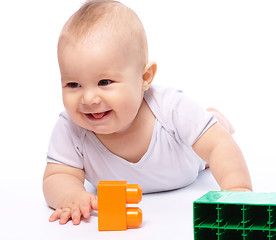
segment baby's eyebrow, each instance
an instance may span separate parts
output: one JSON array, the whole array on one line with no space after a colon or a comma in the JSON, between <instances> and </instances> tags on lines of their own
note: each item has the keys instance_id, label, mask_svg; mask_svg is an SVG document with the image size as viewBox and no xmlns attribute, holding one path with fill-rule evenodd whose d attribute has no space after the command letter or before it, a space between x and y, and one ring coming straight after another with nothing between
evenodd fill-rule
<instances>
[{"instance_id":1,"label":"baby's eyebrow","mask_svg":"<svg viewBox=\"0 0 276 240\"><path fill-rule=\"evenodd\" d=\"M120 72L116 72L108 71L109 72L105 72L98 75L99 78L103 78L104 79L114 77L121 76L121 73Z\"/></svg>"},{"instance_id":2,"label":"baby's eyebrow","mask_svg":"<svg viewBox=\"0 0 276 240\"><path fill-rule=\"evenodd\" d=\"M63 82L76 81L76 79L72 77L66 76L61 76L61 81Z\"/></svg>"}]
</instances>

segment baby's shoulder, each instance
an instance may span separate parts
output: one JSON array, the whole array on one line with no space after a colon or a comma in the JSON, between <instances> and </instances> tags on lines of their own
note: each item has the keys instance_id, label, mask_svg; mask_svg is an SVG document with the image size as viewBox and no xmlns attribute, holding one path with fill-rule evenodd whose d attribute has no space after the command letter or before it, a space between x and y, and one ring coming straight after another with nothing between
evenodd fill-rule
<instances>
[{"instance_id":1,"label":"baby's shoulder","mask_svg":"<svg viewBox=\"0 0 276 240\"><path fill-rule=\"evenodd\" d=\"M87 130L79 126L74 122L72 120L66 111L64 111L59 114L59 118L55 128L59 129L61 133L68 134L75 138L83 138Z\"/></svg>"},{"instance_id":2,"label":"baby's shoulder","mask_svg":"<svg viewBox=\"0 0 276 240\"><path fill-rule=\"evenodd\" d=\"M149 90L145 92L145 99L149 106L152 110L155 115L160 115L165 119L173 115L170 115L177 112L183 112L189 109L195 104L193 100L182 91L182 90L169 87L153 85L149 89Z\"/></svg>"},{"instance_id":3,"label":"baby's shoulder","mask_svg":"<svg viewBox=\"0 0 276 240\"><path fill-rule=\"evenodd\" d=\"M158 85L151 85L149 89L145 92L146 97L152 97L156 99L161 100L165 98L167 99L170 98L174 98L172 97L176 94L183 94L185 95L183 91L179 89L174 88L166 86Z\"/></svg>"},{"instance_id":4,"label":"baby's shoulder","mask_svg":"<svg viewBox=\"0 0 276 240\"><path fill-rule=\"evenodd\" d=\"M162 125L168 132L173 133L174 136L178 136L183 141L192 144L195 140L210 122L211 124L213 120L213 114L209 113L196 101L181 90L172 88L162 87L158 86L158 87L152 86L146 94L145 98L156 117Z\"/></svg>"}]
</instances>

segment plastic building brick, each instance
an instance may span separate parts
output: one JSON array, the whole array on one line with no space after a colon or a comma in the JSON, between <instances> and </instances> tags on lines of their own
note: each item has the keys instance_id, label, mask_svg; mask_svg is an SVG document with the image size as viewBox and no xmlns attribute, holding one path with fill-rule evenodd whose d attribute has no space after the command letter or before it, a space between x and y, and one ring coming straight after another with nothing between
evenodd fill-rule
<instances>
[{"instance_id":1,"label":"plastic building brick","mask_svg":"<svg viewBox=\"0 0 276 240\"><path fill-rule=\"evenodd\" d=\"M195 201L193 206L194 214L194 239L197 240L231 240L276 240L276 193L265 193L243 192L238 192L218 191L216 192L210 192Z\"/></svg>"},{"instance_id":2,"label":"plastic building brick","mask_svg":"<svg viewBox=\"0 0 276 240\"><path fill-rule=\"evenodd\" d=\"M126 204L137 204L141 201L142 197L142 191L141 187L137 184L129 184L125 181L100 181L97 187L98 203L98 231L114 231L125 230L128 228L135 228L140 226L142 222L142 211L137 207L126 207Z\"/></svg>"}]
</instances>

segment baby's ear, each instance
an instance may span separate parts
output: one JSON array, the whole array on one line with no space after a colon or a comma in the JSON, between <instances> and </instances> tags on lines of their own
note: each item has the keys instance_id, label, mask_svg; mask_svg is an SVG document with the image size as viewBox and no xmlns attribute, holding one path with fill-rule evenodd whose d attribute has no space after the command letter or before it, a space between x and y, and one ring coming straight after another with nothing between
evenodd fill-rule
<instances>
[{"instance_id":1,"label":"baby's ear","mask_svg":"<svg viewBox=\"0 0 276 240\"><path fill-rule=\"evenodd\" d=\"M146 91L150 86L156 73L157 69L157 64L154 62L148 62L145 67L144 69L143 80L143 90Z\"/></svg>"}]
</instances>

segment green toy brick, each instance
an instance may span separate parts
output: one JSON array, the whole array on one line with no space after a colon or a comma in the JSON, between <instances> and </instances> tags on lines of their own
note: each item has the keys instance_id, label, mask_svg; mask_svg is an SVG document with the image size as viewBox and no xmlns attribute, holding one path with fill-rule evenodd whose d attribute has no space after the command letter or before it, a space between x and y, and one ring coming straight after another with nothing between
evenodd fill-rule
<instances>
[{"instance_id":1,"label":"green toy brick","mask_svg":"<svg viewBox=\"0 0 276 240\"><path fill-rule=\"evenodd\" d=\"M204 195L193 203L194 219L194 240L272 240L276 240L276 193L237 192L221 191L212 191Z\"/></svg>"}]
</instances>

